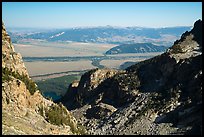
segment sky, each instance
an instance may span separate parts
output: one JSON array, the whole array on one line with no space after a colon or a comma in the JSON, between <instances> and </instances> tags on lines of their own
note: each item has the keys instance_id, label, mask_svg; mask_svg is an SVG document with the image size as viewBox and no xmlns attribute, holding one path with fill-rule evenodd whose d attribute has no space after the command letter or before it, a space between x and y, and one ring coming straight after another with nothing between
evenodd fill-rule
<instances>
[{"instance_id":1,"label":"sky","mask_svg":"<svg viewBox=\"0 0 204 137\"><path fill-rule=\"evenodd\" d=\"M107 25L123 27L129 27L133 26L148 27L156 28L161 27L188 26L193 26L194 22L199 19L202 19L202 2L2 2L2 19L6 27L17 27L40 28L61 28L80 27L84 27L105 26Z\"/></svg>"}]
</instances>

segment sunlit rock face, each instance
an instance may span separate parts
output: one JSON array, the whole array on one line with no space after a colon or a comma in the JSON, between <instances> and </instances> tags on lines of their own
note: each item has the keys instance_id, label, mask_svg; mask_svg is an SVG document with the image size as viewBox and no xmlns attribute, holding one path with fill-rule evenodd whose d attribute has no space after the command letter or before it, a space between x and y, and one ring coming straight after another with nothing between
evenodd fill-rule
<instances>
[{"instance_id":1,"label":"sunlit rock face","mask_svg":"<svg viewBox=\"0 0 204 137\"><path fill-rule=\"evenodd\" d=\"M39 135L44 134L42 135L59 134L81 134L78 127L76 119L72 115L63 105L59 105L49 100L45 99L37 88L37 85L30 79L22 58L20 54L15 52L15 51L10 38L6 31L6 30L4 25L2 21L2 134L5 135L35 135L35 134ZM64 118L64 124L60 124L56 123L58 118Z\"/></svg>"}]
</instances>

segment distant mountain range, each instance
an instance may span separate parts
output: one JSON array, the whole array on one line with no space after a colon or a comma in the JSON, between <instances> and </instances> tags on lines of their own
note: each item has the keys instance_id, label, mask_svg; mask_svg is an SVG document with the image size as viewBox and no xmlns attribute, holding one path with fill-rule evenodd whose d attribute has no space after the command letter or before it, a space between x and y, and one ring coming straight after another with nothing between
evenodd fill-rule
<instances>
[{"instance_id":1,"label":"distant mountain range","mask_svg":"<svg viewBox=\"0 0 204 137\"><path fill-rule=\"evenodd\" d=\"M191 29L191 26L178 27L156 28L133 27L118 27L104 26L106 27L102 27L80 28L59 29L51 30L45 30L39 31L39 29L30 33L26 33L21 31L15 30L10 29L9 35L10 35L13 41L14 38L15 42L16 42L21 39L31 39L43 39L49 41L64 41L85 42L104 43L119 44L123 44L144 43L153 43L158 45L171 46L175 40L179 38L182 33Z\"/></svg>"},{"instance_id":2,"label":"distant mountain range","mask_svg":"<svg viewBox=\"0 0 204 137\"><path fill-rule=\"evenodd\" d=\"M137 43L135 44L123 44L112 48L105 53L108 54L116 54L131 53L140 53L155 52L163 52L168 48L164 46L157 46L153 44L149 43Z\"/></svg>"}]
</instances>

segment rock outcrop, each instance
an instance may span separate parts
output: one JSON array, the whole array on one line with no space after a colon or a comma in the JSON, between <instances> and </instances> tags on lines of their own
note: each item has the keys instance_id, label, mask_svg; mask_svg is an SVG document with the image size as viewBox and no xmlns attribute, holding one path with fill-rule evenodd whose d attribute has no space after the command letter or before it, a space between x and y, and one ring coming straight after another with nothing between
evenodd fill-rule
<instances>
[{"instance_id":1,"label":"rock outcrop","mask_svg":"<svg viewBox=\"0 0 204 137\"><path fill-rule=\"evenodd\" d=\"M76 99L72 102L77 102L80 104L72 110L74 115L78 115L80 112L80 119L87 128L90 134L135 134L139 135L184 134L202 134L202 28L201 30L202 20L196 21L192 30L184 33L181 37L181 39L176 41L173 46L168 49L165 53L150 59L138 63L129 67L124 71L119 71L105 78L100 76L107 76L107 72L113 72L113 70L108 70L104 71L99 69L90 71L83 75L78 85L74 87L75 95L71 97ZM62 103L66 104L66 97L64 97ZM69 108L69 105L65 105Z\"/></svg>"},{"instance_id":2,"label":"rock outcrop","mask_svg":"<svg viewBox=\"0 0 204 137\"><path fill-rule=\"evenodd\" d=\"M77 97L81 100L79 100L81 104L85 104L89 102L90 102L90 97L91 95L93 99L93 96L98 95L98 92L96 92L99 85L106 80L107 80L112 77L118 73L120 73L116 70L106 69L95 69L86 73L81 77L77 90Z\"/></svg>"},{"instance_id":3,"label":"rock outcrop","mask_svg":"<svg viewBox=\"0 0 204 137\"><path fill-rule=\"evenodd\" d=\"M15 52L10 38L6 31L6 30L4 25L2 21L2 134L6 135L10 134L15 135L26 135L39 134L37 135L46 134L80 134L85 131L78 125L77 121L67 109L61 104L56 104L50 100L45 99L37 88L37 85L30 79L27 71L20 54Z\"/></svg>"},{"instance_id":4,"label":"rock outcrop","mask_svg":"<svg viewBox=\"0 0 204 137\"><path fill-rule=\"evenodd\" d=\"M99 85L103 83L104 81L109 79L115 75L119 73L122 73L122 71L119 71L111 69L99 69L97 68L85 73L81 78L80 81L75 81L71 84L70 85L68 91L65 95L60 101L68 107L68 109L74 109L74 108L82 106L86 104L93 103L97 104L97 103L101 101L103 95L102 94L104 93L98 93L101 92L96 89L100 89Z\"/></svg>"},{"instance_id":5,"label":"rock outcrop","mask_svg":"<svg viewBox=\"0 0 204 137\"><path fill-rule=\"evenodd\" d=\"M22 60L22 56L18 53L16 53L12 44L10 37L7 33L4 25L2 21L2 67L5 68L5 67L9 69L11 69L11 71L13 71L17 72L21 74L23 74L29 77L28 74L28 73L24 64Z\"/></svg>"}]
</instances>

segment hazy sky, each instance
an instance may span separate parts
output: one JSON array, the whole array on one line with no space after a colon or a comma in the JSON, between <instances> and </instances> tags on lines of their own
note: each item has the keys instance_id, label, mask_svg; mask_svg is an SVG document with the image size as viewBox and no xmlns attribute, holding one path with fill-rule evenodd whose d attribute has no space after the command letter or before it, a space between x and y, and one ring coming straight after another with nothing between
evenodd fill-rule
<instances>
[{"instance_id":1,"label":"hazy sky","mask_svg":"<svg viewBox=\"0 0 204 137\"><path fill-rule=\"evenodd\" d=\"M7 27L27 27L56 28L60 28L86 26L104 26L108 25L115 26L133 26L156 27L186 26L192 26L194 22L198 19L202 19L202 2L2 2L2 15L3 21Z\"/></svg>"}]
</instances>

